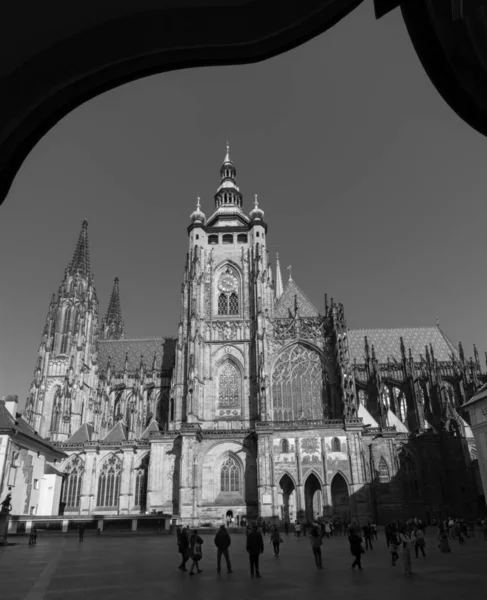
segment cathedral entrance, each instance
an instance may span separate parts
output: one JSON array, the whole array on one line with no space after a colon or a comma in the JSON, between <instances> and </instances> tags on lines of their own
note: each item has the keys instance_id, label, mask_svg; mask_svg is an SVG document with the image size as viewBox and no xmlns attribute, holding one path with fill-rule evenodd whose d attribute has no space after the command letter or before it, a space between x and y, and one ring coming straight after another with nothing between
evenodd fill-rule
<instances>
[{"instance_id":1,"label":"cathedral entrance","mask_svg":"<svg viewBox=\"0 0 487 600\"><path fill-rule=\"evenodd\" d=\"M305 500L305 508L307 521L313 522L316 518L321 517L323 513L322 490L320 482L314 473L311 473L307 478L304 486Z\"/></svg>"},{"instance_id":2,"label":"cathedral entrance","mask_svg":"<svg viewBox=\"0 0 487 600\"><path fill-rule=\"evenodd\" d=\"M350 512L350 500L348 486L343 476L339 472L334 477L331 483L331 496L333 511L333 515L345 518L349 518Z\"/></svg>"},{"instance_id":3,"label":"cathedral entrance","mask_svg":"<svg viewBox=\"0 0 487 600\"><path fill-rule=\"evenodd\" d=\"M228 510L226 513L226 518L227 526L229 526L232 524L233 520L233 512L232 510Z\"/></svg>"},{"instance_id":4,"label":"cathedral entrance","mask_svg":"<svg viewBox=\"0 0 487 600\"><path fill-rule=\"evenodd\" d=\"M293 481L286 473L281 479L279 483L281 490L278 496L283 496L280 503L281 515L281 521L290 522L294 520L296 516L295 505L295 487Z\"/></svg>"}]
</instances>

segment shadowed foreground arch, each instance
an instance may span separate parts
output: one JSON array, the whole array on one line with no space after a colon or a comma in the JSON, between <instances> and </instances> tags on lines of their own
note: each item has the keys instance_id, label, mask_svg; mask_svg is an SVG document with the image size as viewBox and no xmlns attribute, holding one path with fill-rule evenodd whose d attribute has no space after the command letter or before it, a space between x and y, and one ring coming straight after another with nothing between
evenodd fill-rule
<instances>
[{"instance_id":1,"label":"shadowed foreground arch","mask_svg":"<svg viewBox=\"0 0 487 600\"><path fill-rule=\"evenodd\" d=\"M161 0L154 2L147 0L123 0L109 8L87 0L81 8L43 5L31 15L30 7L9 1L2 10L2 20L5 25L0 45L1 53L5 58L0 67L0 205L5 198L14 178L26 157L40 139L61 119L83 103L122 84L151 75L183 68L255 63L282 53L300 45L327 30L360 4L362 0L215 0Z\"/></svg>"}]
</instances>

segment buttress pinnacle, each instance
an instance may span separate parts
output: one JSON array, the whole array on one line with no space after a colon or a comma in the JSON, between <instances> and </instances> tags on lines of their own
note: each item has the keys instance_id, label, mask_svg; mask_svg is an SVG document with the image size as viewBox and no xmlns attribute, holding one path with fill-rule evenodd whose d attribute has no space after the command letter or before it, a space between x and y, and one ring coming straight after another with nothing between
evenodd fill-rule
<instances>
[{"instance_id":1,"label":"buttress pinnacle","mask_svg":"<svg viewBox=\"0 0 487 600\"><path fill-rule=\"evenodd\" d=\"M119 282L119 278L115 277L114 283L108 308L102 327L102 331L104 339L123 339L124 335L124 326L122 318L120 298Z\"/></svg>"}]
</instances>

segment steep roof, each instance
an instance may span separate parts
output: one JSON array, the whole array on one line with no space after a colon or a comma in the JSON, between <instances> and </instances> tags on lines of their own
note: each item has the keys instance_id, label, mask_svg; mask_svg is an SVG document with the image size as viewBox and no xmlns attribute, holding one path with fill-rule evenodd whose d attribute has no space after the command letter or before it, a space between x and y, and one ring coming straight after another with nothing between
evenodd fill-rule
<instances>
[{"instance_id":1,"label":"steep roof","mask_svg":"<svg viewBox=\"0 0 487 600\"><path fill-rule=\"evenodd\" d=\"M319 312L293 279L289 279L282 294L276 304L275 317L278 318L284 318L293 317L295 313L295 299L297 299L298 311L298 316L303 317L319 317Z\"/></svg>"},{"instance_id":2,"label":"steep roof","mask_svg":"<svg viewBox=\"0 0 487 600\"><path fill-rule=\"evenodd\" d=\"M128 360L127 369L132 372L137 370L140 365L141 355L147 368L151 368L154 357L156 355L156 368L159 370L171 370L174 366L176 342L176 338L158 338L154 339L136 339L114 340L100 340L98 343L98 359L100 371L106 371L109 356L112 370L121 371L124 369L126 355Z\"/></svg>"},{"instance_id":3,"label":"steep roof","mask_svg":"<svg viewBox=\"0 0 487 600\"><path fill-rule=\"evenodd\" d=\"M6 434L10 436L21 444L33 450L35 450L47 455L51 459L60 459L65 458L66 454L52 446L50 442L40 436L22 417L20 413L16 413L15 419L7 409L3 398L0 402L0 434Z\"/></svg>"},{"instance_id":4,"label":"steep roof","mask_svg":"<svg viewBox=\"0 0 487 600\"><path fill-rule=\"evenodd\" d=\"M45 464L44 473L46 475L54 475L63 476L63 473L57 469L53 466L48 463Z\"/></svg>"},{"instance_id":5,"label":"steep roof","mask_svg":"<svg viewBox=\"0 0 487 600\"><path fill-rule=\"evenodd\" d=\"M140 439L142 440L149 439L150 437L150 433L153 432L159 432L159 426L157 422L153 417L151 421L149 424L142 434Z\"/></svg>"},{"instance_id":6,"label":"steep roof","mask_svg":"<svg viewBox=\"0 0 487 600\"><path fill-rule=\"evenodd\" d=\"M109 442L113 443L125 441L127 440L127 425L121 421L118 421L111 429L103 440L103 442Z\"/></svg>"},{"instance_id":7,"label":"steep roof","mask_svg":"<svg viewBox=\"0 0 487 600\"><path fill-rule=\"evenodd\" d=\"M83 423L79 429L71 435L65 443L77 444L87 442L92 440L92 436L94 429L92 425L87 423Z\"/></svg>"},{"instance_id":8,"label":"steep roof","mask_svg":"<svg viewBox=\"0 0 487 600\"><path fill-rule=\"evenodd\" d=\"M380 363L386 363L389 358L393 363L393 359L401 360L400 340L402 336L407 354L411 350L414 360L419 362L421 355L425 356L425 346L432 346L435 358L441 361L451 361L453 356L458 360L458 351L438 326L434 327L387 329L364 329L348 331L348 341L352 362L355 358L358 363L364 363L364 336L368 339L369 346L374 346L377 359Z\"/></svg>"}]
</instances>

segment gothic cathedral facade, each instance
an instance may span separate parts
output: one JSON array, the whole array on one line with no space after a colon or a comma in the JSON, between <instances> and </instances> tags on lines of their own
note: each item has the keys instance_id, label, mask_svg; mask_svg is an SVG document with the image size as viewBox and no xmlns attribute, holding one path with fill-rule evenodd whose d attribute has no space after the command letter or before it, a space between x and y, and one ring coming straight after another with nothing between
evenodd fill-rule
<instances>
[{"instance_id":1,"label":"gothic cathedral facade","mask_svg":"<svg viewBox=\"0 0 487 600\"><path fill-rule=\"evenodd\" d=\"M69 455L60 468L65 473L60 513L90 516L141 514L157 511L188 524L215 524L228 515L273 520L313 519L320 516L377 520L448 514L475 515L482 504L472 431L459 409L485 380L478 357L466 361L462 348L455 348L438 326L412 329L349 330L342 305L326 299L322 315L290 276L283 286L278 258L273 270L267 247L267 225L257 199L248 216L243 209L243 197L236 183L236 170L227 148L212 216L205 218L199 201L188 228L189 245L182 288L181 318L176 338L126 339L121 310L119 280L115 281L106 317L99 323L99 305L89 261L87 225L84 221L76 248L57 295L52 296L25 415L35 430Z\"/></svg>"}]
</instances>

